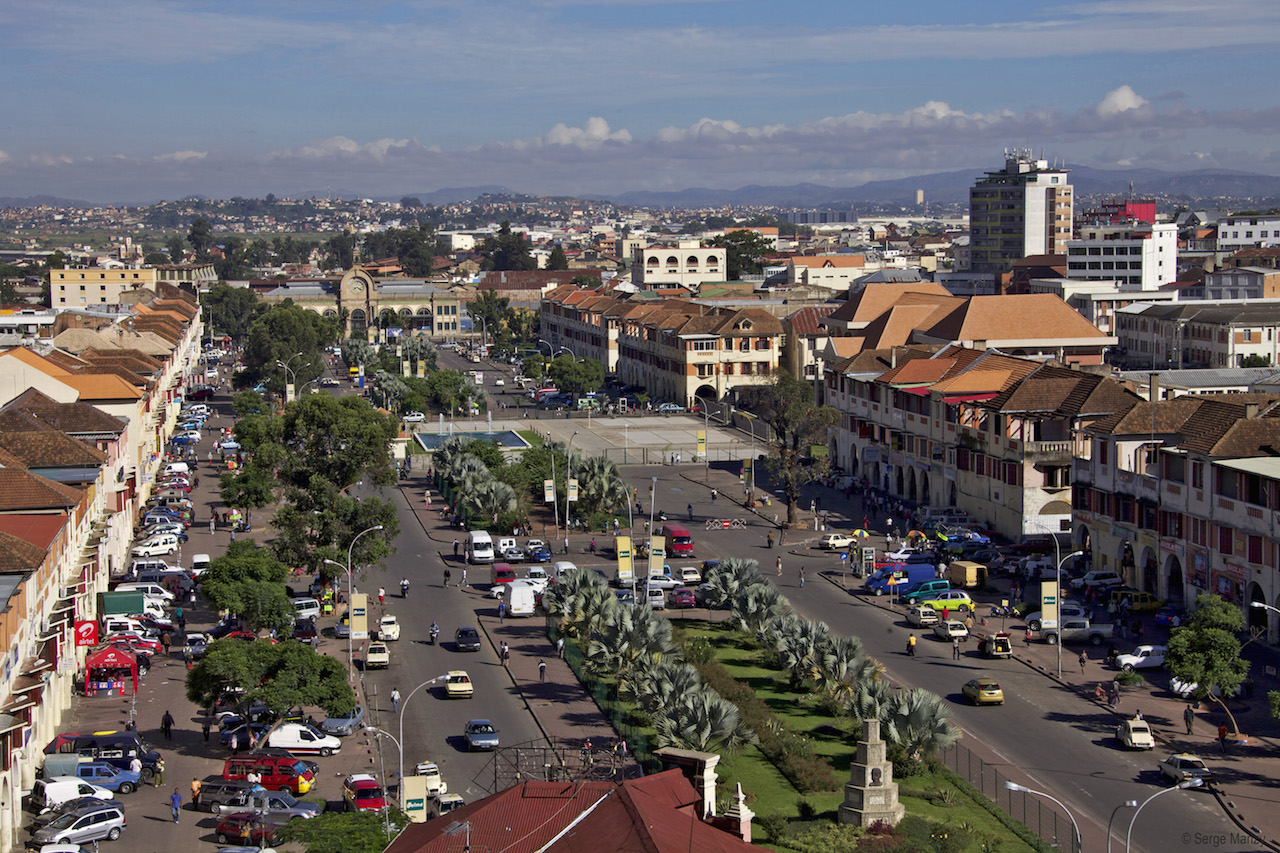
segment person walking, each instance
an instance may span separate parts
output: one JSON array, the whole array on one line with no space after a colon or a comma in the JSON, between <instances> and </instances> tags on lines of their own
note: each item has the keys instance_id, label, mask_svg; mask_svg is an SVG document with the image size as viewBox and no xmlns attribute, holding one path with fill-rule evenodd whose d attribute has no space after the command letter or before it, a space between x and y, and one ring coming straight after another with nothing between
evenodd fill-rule
<instances>
[{"instance_id":1,"label":"person walking","mask_svg":"<svg viewBox=\"0 0 1280 853\"><path fill-rule=\"evenodd\" d=\"M545 660L539 659L538 663L539 677L540 682L546 682L546 664Z\"/></svg>"},{"instance_id":2,"label":"person walking","mask_svg":"<svg viewBox=\"0 0 1280 853\"><path fill-rule=\"evenodd\" d=\"M505 641L500 644L499 651L500 661L505 666L507 661L508 647L507 643Z\"/></svg>"},{"instance_id":3,"label":"person walking","mask_svg":"<svg viewBox=\"0 0 1280 853\"><path fill-rule=\"evenodd\" d=\"M960 660L960 645L958 637L952 637L952 654L953 660Z\"/></svg>"},{"instance_id":4,"label":"person walking","mask_svg":"<svg viewBox=\"0 0 1280 853\"><path fill-rule=\"evenodd\" d=\"M169 798L173 821L176 825L179 821L183 801L179 789L175 787L172 794Z\"/></svg>"},{"instance_id":5,"label":"person walking","mask_svg":"<svg viewBox=\"0 0 1280 853\"><path fill-rule=\"evenodd\" d=\"M506 609L504 601L500 601L497 608L498 615L500 624L504 623Z\"/></svg>"},{"instance_id":6,"label":"person walking","mask_svg":"<svg viewBox=\"0 0 1280 853\"><path fill-rule=\"evenodd\" d=\"M1227 750L1227 744L1228 730L1225 723L1220 723L1217 730L1217 735L1222 754L1226 754Z\"/></svg>"},{"instance_id":7,"label":"person walking","mask_svg":"<svg viewBox=\"0 0 1280 853\"><path fill-rule=\"evenodd\" d=\"M805 578L806 574L804 565L799 568L799 585L802 589L805 585Z\"/></svg>"},{"instance_id":8,"label":"person walking","mask_svg":"<svg viewBox=\"0 0 1280 853\"><path fill-rule=\"evenodd\" d=\"M194 777L191 783L191 801L193 805L193 808L197 808L199 795L202 787L202 782L198 777Z\"/></svg>"},{"instance_id":9,"label":"person walking","mask_svg":"<svg viewBox=\"0 0 1280 853\"><path fill-rule=\"evenodd\" d=\"M378 587L378 597L380 605L385 604L385 587Z\"/></svg>"},{"instance_id":10,"label":"person walking","mask_svg":"<svg viewBox=\"0 0 1280 853\"><path fill-rule=\"evenodd\" d=\"M1030 646L1032 638L1032 632L1030 628L1027 628L1024 635L1024 643L1027 648Z\"/></svg>"},{"instance_id":11,"label":"person walking","mask_svg":"<svg viewBox=\"0 0 1280 853\"><path fill-rule=\"evenodd\" d=\"M393 713L398 713L401 696L400 692L398 691L398 687L393 687L390 696L393 708Z\"/></svg>"},{"instance_id":12,"label":"person walking","mask_svg":"<svg viewBox=\"0 0 1280 853\"><path fill-rule=\"evenodd\" d=\"M169 633L167 631L161 634L160 640L165 656L169 655L172 639Z\"/></svg>"},{"instance_id":13,"label":"person walking","mask_svg":"<svg viewBox=\"0 0 1280 853\"><path fill-rule=\"evenodd\" d=\"M777 577L781 577L783 572L782 565L782 557L780 556L776 559Z\"/></svg>"},{"instance_id":14,"label":"person walking","mask_svg":"<svg viewBox=\"0 0 1280 853\"><path fill-rule=\"evenodd\" d=\"M210 741L211 730L212 724L211 717L207 712L203 717L201 726L203 738L206 743Z\"/></svg>"},{"instance_id":15,"label":"person walking","mask_svg":"<svg viewBox=\"0 0 1280 853\"><path fill-rule=\"evenodd\" d=\"M453 556L456 558L459 554L460 541L456 538L453 541Z\"/></svg>"},{"instance_id":16,"label":"person walking","mask_svg":"<svg viewBox=\"0 0 1280 853\"><path fill-rule=\"evenodd\" d=\"M691 523L693 520L693 509L691 503L687 505L687 511L688 519Z\"/></svg>"},{"instance_id":17,"label":"person walking","mask_svg":"<svg viewBox=\"0 0 1280 853\"><path fill-rule=\"evenodd\" d=\"M161 720L161 727L162 733L166 740L172 740L172 730L175 720L170 712L167 709Z\"/></svg>"},{"instance_id":18,"label":"person walking","mask_svg":"<svg viewBox=\"0 0 1280 853\"><path fill-rule=\"evenodd\" d=\"M1081 673L1084 674L1085 672L1086 666L1088 659L1086 653L1082 651L1079 657L1079 662Z\"/></svg>"},{"instance_id":19,"label":"person walking","mask_svg":"<svg viewBox=\"0 0 1280 853\"><path fill-rule=\"evenodd\" d=\"M1192 735L1195 719L1195 715L1194 706L1189 703L1183 713L1183 717L1187 735Z\"/></svg>"},{"instance_id":20,"label":"person walking","mask_svg":"<svg viewBox=\"0 0 1280 853\"><path fill-rule=\"evenodd\" d=\"M215 531L215 516L211 514L209 521L209 533L214 535Z\"/></svg>"},{"instance_id":21,"label":"person walking","mask_svg":"<svg viewBox=\"0 0 1280 853\"><path fill-rule=\"evenodd\" d=\"M564 638L565 637L561 636L557 638L556 646L558 658L563 659L564 657Z\"/></svg>"},{"instance_id":22,"label":"person walking","mask_svg":"<svg viewBox=\"0 0 1280 853\"><path fill-rule=\"evenodd\" d=\"M711 499L713 504L717 503L718 495L718 490L713 488L711 491Z\"/></svg>"},{"instance_id":23,"label":"person walking","mask_svg":"<svg viewBox=\"0 0 1280 853\"><path fill-rule=\"evenodd\" d=\"M463 568L460 582L459 587L462 588L467 586L467 569Z\"/></svg>"}]
</instances>

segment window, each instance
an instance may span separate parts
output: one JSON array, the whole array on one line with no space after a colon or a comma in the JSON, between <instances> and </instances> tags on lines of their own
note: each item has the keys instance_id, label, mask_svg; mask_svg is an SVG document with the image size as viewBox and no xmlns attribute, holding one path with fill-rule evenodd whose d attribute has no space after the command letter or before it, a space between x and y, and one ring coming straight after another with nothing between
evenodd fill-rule
<instances>
[{"instance_id":1,"label":"window","mask_svg":"<svg viewBox=\"0 0 1280 853\"><path fill-rule=\"evenodd\" d=\"M692 341L691 349L694 351L715 351L715 341L703 340Z\"/></svg>"},{"instance_id":2,"label":"window","mask_svg":"<svg viewBox=\"0 0 1280 853\"><path fill-rule=\"evenodd\" d=\"M1218 550L1220 554L1227 556L1231 556L1233 552L1233 529L1228 527L1218 527Z\"/></svg>"}]
</instances>

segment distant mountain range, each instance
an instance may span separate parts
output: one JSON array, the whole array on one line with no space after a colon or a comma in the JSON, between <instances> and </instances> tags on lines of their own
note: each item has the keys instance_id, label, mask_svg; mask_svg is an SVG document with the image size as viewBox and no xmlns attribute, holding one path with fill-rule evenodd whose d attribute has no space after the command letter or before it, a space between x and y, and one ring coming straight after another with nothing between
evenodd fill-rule
<instances>
[{"instance_id":1,"label":"distant mountain range","mask_svg":"<svg viewBox=\"0 0 1280 853\"><path fill-rule=\"evenodd\" d=\"M39 195L23 198L0 196L0 208L49 206L60 207L88 208L103 205L96 205L87 201L67 199L50 196Z\"/></svg>"},{"instance_id":2,"label":"distant mountain range","mask_svg":"<svg viewBox=\"0 0 1280 853\"><path fill-rule=\"evenodd\" d=\"M843 206L873 203L915 205L916 190L923 190L927 204L967 204L969 189L988 169L974 168L889 180L873 181L854 187L830 187L808 183L789 186L749 186L734 190L695 188L667 192L633 191L609 197L612 201L625 205L675 208L698 208L722 205L749 205L791 207ZM1072 185L1078 195L1122 195L1128 193L1130 182L1137 197L1182 197L1189 203L1201 199L1232 199L1247 200L1280 198L1280 177L1225 170L1202 170L1184 173L1173 173L1151 169L1103 170L1082 166L1068 166Z\"/></svg>"}]
</instances>

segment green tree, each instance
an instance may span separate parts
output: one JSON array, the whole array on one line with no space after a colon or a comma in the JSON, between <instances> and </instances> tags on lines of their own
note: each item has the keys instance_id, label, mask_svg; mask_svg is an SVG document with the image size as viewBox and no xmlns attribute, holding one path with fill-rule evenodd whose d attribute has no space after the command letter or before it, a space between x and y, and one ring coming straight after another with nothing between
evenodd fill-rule
<instances>
[{"instance_id":1,"label":"green tree","mask_svg":"<svg viewBox=\"0 0 1280 853\"><path fill-rule=\"evenodd\" d=\"M480 246L479 252L486 256L485 269L498 271L517 270L532 270L537 268L536 262L531 253L531 243L521 234L512 232L509 221L503 220L497 234L487 237Z\"/></svg>"},{"instance_id":2,"label":"green tree","mask_svg":"<svg viewBox=\"0 0 1280 853\"><path fill-rule=\"evenodd\" d=\"M547 270L565 271L569 269L569 265L567 256L562 246L557 243L553 248L549 255L546 267Z\"/></svg>"},{"instance_id":3,"label":"green tree","mask_svg":"<svg viewBox=\"0 0 1280 853\"><path fill-rule=\"evenodd\" d=\"M1241 362L1241 367L1248 368L1263 368L1272 366L1270 357L1263 354L1253 354L1244 357Z\"/></svg>"},{"instance_id":4,"label":"green tree","mask_svg":"<svg viewBox=\"0 0 1280 853\"><path fill-rule=\"evenodd\" d=\"M169 256L169 262L175 264L182 263L185 256L185 243L180 235L174 234L167 239L165 243L165 248Z\"/></svg>"},{"instance_id":5,"label":"green tree","mask_svg":"<svg viewBox=\"0 0 1280 853\"><path fill-rule=\"evenodd\" d=\"M815 404L813 387L782 370L776 370L772 385L752 386L744 391L740 408L753 413L772 430L765 465L769 472L782 486L787 503L787 524L792 527L799 523L799 503L801 486L824 475L826 468L826 456L816 457L810 464L802 464L802 460L809 460L814 444L825 445L827 430L839 424L839 412L833 408Z\"/></svg>"},{"instance_id":6,"label":"green tree","mask_svg":"<svg viewBox=\"0 0 1280 853\"><path fill-rule=\"evenodd\" d=\"M243 357L251 375L264 379L272 390L278 393L282 393L289 378L293 378L298 387L323 374L325 364L323 350L337 340L337 326L334 321L292 304L291 300L286 300L259 316L250 327Z\"/></svg>"},{"instance_id":7,"label":"green tree","mask_svg":"<svg viewBox=\"0 0 1280 853\"><path fill-rule=\"evenodd\" d=\"M604 382L604 368L602 362L586 359L579 359L567 354L561 354L551 361L547 369L547 374L560 390L567 393L587 393L597 391Z\"/></svg>"},{"instance_id":8,"label":"green tree","mask_svg":"<svg viewBox=\"0 0 1280 853\"><path fill-rule=\"evenodd\" d=\"M308 853L381 853L388 845L409 823L408 816L392 806L388 814L364 811L350 812L324 812L308 820L293 820L278 828L276 835L280 842L301 844Z\"/></svg>"},{"instance_id":9,"label":"green tree","mask_svg":"<svg viewBox=\"0 0 1280 853\"><path fill-rule=\"evenodd\" d=\"M210 312L213 329L217 334L228 335L238 344L243 344L247 338L253 322L267 310L254 291L248 288L231 287L223 283L218 283L200 296L201 305Z\"/></svg>"},{"instance_id":10,"label":"green tree","mask_svg":"<svg viewBox=\"0 0 1280 853\"><path fill-rule=\"evenodd\" d=\"M322 247L324 252L323 266L327 269L350 269L354 264L354 256L357 240L354 234L342 233L335 236L324 242Z\"/></svg>"},{"instance_id":11,"label":"green tree","mask_svg":"<svg viewBox=\"0 0 1280 853\"><path fill-rule=\"evenodd\" d=\"M1197 685L1192 695L1197 699L1214 701L1230 717L1234 732L1239 733L1238 724L1222 697L1236 696L1249 671L1249 662L1240 657L1242 646L1236 635L1244 628L1244 618L1238 607L1210 594L1201 594L1196 597L1195 608L1184 625L1171 630L1168 644L1167 663L1174 677L1185 683Z\"/></svg>"},{"instance_id":12,"label":"green tree","mask_svg":"<svg viewBox=\"0 0 1280 853\"><path fill-rule=\"evenodd\" d=\"M165 265L171 263L170 256L164 252L156 251L150 251L144 255L143 260L144 264L151 266Z\"/></svg>"},{"instance_id":13,"label":"green tree","mask_svg":"<svg viewBox=\"0 0 1280 853\"><path fill-rule=\"evenodd\" d=\"M259 702L280 715L294 707L317 707L331 715L345 714L355 707L356 698L349 682L345 665L337 659L319 653L309 646L291 639L275 644L263 640L247 642L236 638L214 641L187 675L186 690L188 699L199 707L211 707L220 698L239 691L239 707L246 709Z\"/></svg>"},{"instance_id":14,"label":"green tree","mask_svg":"<svg viewBox=\"0 0 1280 853\"><path fill-rule=\"evenodd\" d=\"M654 720L658 747L672 747L701 751L730 752L758 741L756 733L742 721L738 708L707 687L697 692L677 696L673 702L663 707Z\"/></svg>"},{"instance_id":15,"label":"green tree","mask_svg":"<svg viewBox=\"0 0 1280 853\"><path fill-rule=\"evenodd\" d=\"M483 288L478 291L476 300L465 303L467 313L476 324L483 322L483 330L490 335L494 334L505 324L512 313L509 297L499 297L496 290L492 288Z\"/></svg>"},{"instance_id":16,"label":"green tree","mask_svg":"<svg viewBox=\"0 0 1280 853\"><path fill-rule=\"evenodd\" d=\"M756 231L739 230L729 232L704 243L704 245L724 248L726 252L725 267L728 280L740 280L744 273L753 274L762 271L762 261L772 250L770 243Z\"/></svg>"},{"instance_id":17,"label":"green tree","mask_svg":"<svg viewBox=\"0 0 1280 853\"><path fill-rule=\"evenodd\" d=\"M215 239L211 223L203 217L198 217L191 223L187 238L196 254L198 260L204 261L208 259L210 250L215 243Z\"/></svg>"},{"instance_id":18,"label":"green tree","mask_svg":"<svg viewBox=\"0 0 1280 853\"><path fill-rule=\"evenodd\" d=\"M264 628L279 633L286 633L294 624L295 610L286 593L284 585L288 569L250 539L232 542L225 555L215 559L200 580L201 591L215 609L236 613L249 630L256 631Z\"/></svg>"},{"instance_id":19,"label":"green tree","mask_svg":"<svg viewBox=\"0 0 1280 853\"><path fill-rule=\"evenodd\" d=\"M545 357L540 353L535 353L526 357L521 363L521 368L524 376L534 379L541 379L545 372L547 361Z\"/></svg>"},{"instance_id":20,"label":"green tree","mask_svg":"<svg viewBox=\"0 0 1280 853\"><path fill-rule=\"evenodd\" d=\"M402 207L412 209L424 207L421 201L419 198L410 196L404 196L399 202Z\"/></svg>"}]
</instances>

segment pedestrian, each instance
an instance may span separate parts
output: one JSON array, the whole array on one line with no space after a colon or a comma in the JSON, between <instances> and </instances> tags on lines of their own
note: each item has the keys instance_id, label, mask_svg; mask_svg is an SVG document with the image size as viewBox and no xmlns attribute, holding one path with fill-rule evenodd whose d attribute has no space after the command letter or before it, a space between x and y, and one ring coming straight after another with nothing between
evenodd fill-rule
<instances>
[{"instance_id":1,"label":"pedestrian","mask_svg":"<svg viewBox=\"0 0 1280 853\"><path fill-rule=\"evenodd\" d=\"M197 488L199 487L199 476L197 473L194 477L194 487Z\"/></svg>"},{"instance_id":2,"label":"pedestrian","mask_svg":"<svg viewBox=\"0 0 1280 853\"><path fill-rule=\"evenodd\" d=\"M1217 730L1217 735L1222 753L1226 755L1227 749L1227 743L1228 731L1225 723L1220 723Z\"/></svg>"},{"instance_id":3,"label":"pedestrian","mask_svg":"<svg viewBox=\"0 0 1280 853\"><path fill-rule=\"evenodd\" d=\"M1183 717L1187 735L1192 735L1195 719L1195 715L1194 706L1189 703L1183 713Z\"/></svg>"},{"instance_id":4,"label":"pedestrian","mask_svg":"<svg viewBox=\"0 0 1280 853\"><path fill-rule=\"evenodd\" d=\"M687 509L688 519L691 523L693 520L693 509L691 503L687 505Z\"/></svg>"},{"instance_id":5,"label":"pedestrian","mask_svg":"<svg viewBox=\"0 0 1280 853\"><path fill-rule=\"evenodd\" d=\"M714 487L711 491L711 499L713 504L715 504L717 500L718 496L718 491Z\"/></svg>"},{"instance_id":6,"label":"pedestrian","mask_svg":"<svg viewBox=\"0 0 1280 853\"><path fill-rule=\"evenodd\" d=\"M459 555L459 551L460 543L456 537L453 541L453 554L455 558Z\"/></svg>"},{"instance_id":7,"label":"pedestrian","mask_svg":"<svg viewBox=\"0 0 1280 853\"><path fill-rule=\"evenodd\" d=\"M379 586L378 591L378 597L380 604L385 604L385 588Z\"/></svg>"},{"instance_id":8,"label":"pedestrian","mask_svg":"<svg viewBox=\"0 0 1280 853\"><path fill-rule=\"evenodd\" d=\"M944 606L941 615L941 621L945 623L949 618L950 613L949 611L949 607Z\"/></svg>"},{"instance_id":9,"label":"pedestrian","mask_svg":"<svg viewBox=\"0 0 1280 853\"><path fill-rule=\"evenodd\" d=\"M443 586L447 588L450 584L451 580L451 573L450 569L446 567L443 571Z\"/></svg>"},{"instance_id":10,"label":"pedestrian","mask_svg":"<svg viewBox=\"0 0 1280 853\"><path fill-rule=\"evenodd\" d=\"M618 740L618 753L621 758L625 759L627 756L628 746L624 737Z\"/></svg>"},{"instance_id":11,"label":"pedestrian","mask_svg":"<svg viewBox=\"0 0 1280 853\"><path fill-rule=\"evenodd\" d=\"M178 789L175 787L169 799L170 803L173 820L174 824L178 824L183 801Z\"/></svg>"},{"instance_id":12,"label":"pedestrian","mask_svg":"<svg viewBox=\"0 0 1280 853\"><path fill-rule=\"evenodd\" d=\"M1079 657L1079 663L1082 675L1085 673L1086 666L1088 659L1086 653L1082 651Z\"/></svg>"},{"instance_id":13,"label":"pedestrian","mask_svg":"<svg viewBox=\"0 0 1280 853\"><path fill-rule=\"evenodd\" d=\"M503 665L508 667L510 659L510 653L509 646L504 642L501 649L501 656Z\"/></svg>"},{"instance_id":14,"label":"pedestrian","mask_svg":"<svg viewBox=\"0 0 1280 853\"><path fill-rule=\"evenodd\" d=\"M202 783L198 777L194 777L191 783L191 799L194 809L198 804L198 799L202 787Z\"/></svg>"},{"instance_id":15,"label":"pedestrian","mask_svg":"<svg viewBox=\"0 0 1280 853\"><path fill-rule=\"evenodd\" d=\"M130 773L137 774L141 778L142 769L143 765L138 755L135 754L131 759L129 763L129 768Z\"/></svg>"},{"instance_id":16,"label":"pedestrian","mask_svg":"<svg viewBox=\"0 0 1280 853\"><path fill-rule=\"evenodd\" d=\"M506 610L505 603L506 602L500 601L497 608L498 616L501 625L504 621L505 615Z\"/></svg>"},{"instance_id":17,"label":"pedestrian","mask_svg":"<svg viewBox=\"0 0 1280 853\"><path fill-rule=\"evenodd\" d=\"M162 634L160 640L165 655L169 655L171 644L172 639L169 633L167 631Z\"/></svg>"},{"instance_id":18,"label":"pedestrian","mask_svg":"<svg viewBox=\"0 0 1280 853\"><path fill-rule=\"evenodd\" d=\"M201 724L203 738L206 743L210 741L211 730L212 724L210 715L206 713L202 720L202 726Z\"/></svg>"},{"instance_id":19,"label":"pedestrian","mask_svg":"<svg viewBox=\"0 0 1280 853\"><path fill-rule=\"evenodd\" d=\"M215 531L215 518L212 514L209 520L209 533L214 535Z\"/></svg>"},{"instance_id":20,"label":"pedestrian","mask_svg":"<svg viewBox=\"0 0 1280 853\"><path fill-rule=\"evenodd\" d=\"M799 585L802 589L805 584L805 567L801 566L799 570Z\"/></svg>"},{"instance_id":21,"label":"pedestrian","mask_svg":"<svg viewBox=\"0 0 1280 853\"><path fill-rule=\"evenodd\" d=\"M467 569L463 568L461 575L461 578L459 586L461 588L467 586Z\"/></svg>"},{"instance_id":22,"label":"pedestrian","mask_svg":"<svg viewBox=\"0 0 1280 853\"><path fill-rule=\"evenodd\" d=\"M564 656L564 636L557 637L556 647L557 651L557 656L562 660Z\"/></svg>"},{"instance_id":23,"label":"pedestrian","mask_svg":"<svg viewBox=\"0 0 1280 853\"><path fill-rule=\"evenodd\" d=\"M393 713L398 713L399 709L399 704L401 699L401 695L397 687L393 687L390 696L393 707Z\"/></svg>"},{"instance_id":24,"label":"pedestrian","mask_svg":"<svg viewBox=\"0 0 1280 853\"><path fill-rule=\"evenodd\" d=\"M163 736L168 740L172 740L172 729L175 719L167 709L161 720L161 727Z\"/></svg>"},{"instance_id":25,"label":"pedestrian","mask_svg":"<svg viewBox=\"0 0 1280 853\"><path fill-rule=\"evenodd\" d=\"M545 682L546 678L546 664L545 660L540 659L538 663L539 676L540 682Z\"/></svg>"},{"instance_id":26,"label":"pedestrian","mask_svg":"<svg viewBox=\"0 0 1280 853\"><path fill-rule=\"evenodd\" d=\"M782 557L780 556L776 559L777 577L781 577L783 572L782 565Z\"/></svg>"},{"instance_id":27,"label":"pedestrian","mask_svg":"<svg viewBox=\"0 0 1280 853\"><path fill-rule=\"evenodd\" d=\"M960 646L958 637L952 637L952 654L953 660L960 660Z\"/></svg>"},{"instance_id":28,"label":"pedestrian","mask_svg":"<svg viewBox=\"0 0 1280 853\"><path fill-rule=\"evenodd\" d=\"M157 787L164 785L164 775L165 765L163 757L157 759L155 772L153 778L153 784Z\"/></svg>"},{"instance_id":29,"label":"pedestrian","mask_svg":"<svg viewBox=\"0 0 1280 853\"><path fill-rule=\"evenodd\" d=\"M1029 648L1032 638L1032 632L1030 628L1027 628L1024 635L1024 642L1025 646Z\"/></svg>"}]
</instances>

